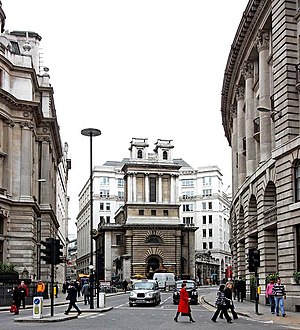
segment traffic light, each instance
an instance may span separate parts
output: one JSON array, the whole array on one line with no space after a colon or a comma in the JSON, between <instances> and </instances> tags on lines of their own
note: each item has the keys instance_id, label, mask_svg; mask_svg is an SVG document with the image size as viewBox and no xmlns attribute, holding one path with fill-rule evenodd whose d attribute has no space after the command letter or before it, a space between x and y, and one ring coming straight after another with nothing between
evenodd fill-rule
<instances>
[{"instance_id":1,"label":"traffic light","mask_svg":"<svg viewBox=\"0 0 300 330\"><path fill-rule=\"evenodd\" d=\"M54 238L46 238L46 241L41 241L41 244L46 248L42 249L41 248L41 253L45 254L41 256L41 259L45 261L46 263L51 264L53 263L53 252L54 242Z\"/></svg>"},{"instance_id":2,"label":"traffic light","mask_svg":"<svg viewBox=\"0 0 300 330\"><path fill-rule=\"evenodd\" d=\"M62 257L63 255L63 251L60 251L63 247L62 243L61 245L59 239L55 239L54 242L54 253L53 264L57 265L55 264L63 263L64 261Z\"/></svg>"},{"instance_id":3,"label":"traffic light","mask_svg":"<svg viewBox=\"0 0 300 330\"><path fill-rule=\"evenodd\" d=\"M256 249L249 249L249 272L255 272L260 265L260 251Z\"/></svg>"}]
</instances>

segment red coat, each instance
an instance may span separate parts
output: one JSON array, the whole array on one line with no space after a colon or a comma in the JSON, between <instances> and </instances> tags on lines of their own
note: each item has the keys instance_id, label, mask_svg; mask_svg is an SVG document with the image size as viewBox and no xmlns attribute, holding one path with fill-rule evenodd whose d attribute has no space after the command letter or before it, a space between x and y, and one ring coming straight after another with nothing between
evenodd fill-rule
<instances>
[{"instance_id":1,"label":"red coat","mask_svg":"<svg viewBox=\"0 0 300 330\"><path fill-rule=\"evenodd\" d=\"M189 295L185 288L182 288L180 292L180 298L178 306L178 312L183 313L189 313L190 308L189 305Z\"/></svg>"}]
</instances>

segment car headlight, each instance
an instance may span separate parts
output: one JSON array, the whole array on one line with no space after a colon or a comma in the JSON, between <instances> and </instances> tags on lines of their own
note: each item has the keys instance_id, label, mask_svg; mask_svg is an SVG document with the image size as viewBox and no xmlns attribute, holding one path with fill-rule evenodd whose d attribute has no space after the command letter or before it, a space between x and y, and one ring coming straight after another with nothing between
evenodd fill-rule
<instances>
[{"instance_id":1,"label":"car headlight","mask_svg":"<svg viewBox=\"0 0 300 330\"><path fill-rule=\"evenodd\" d=\"M147 293L146 296L148 296L150 299L153 295L153 293Z\"/></svg>"},{"instance_id":2,"label":"car headlight","mask_svg":"<svg viewBox=\"0 0 300 330\"><path fill-rule=\"evenodd\" d=\"M134 297L135 295L134 291L133 293L132 291L130 294L130 297Z\"/></svg>"}]
</instances>

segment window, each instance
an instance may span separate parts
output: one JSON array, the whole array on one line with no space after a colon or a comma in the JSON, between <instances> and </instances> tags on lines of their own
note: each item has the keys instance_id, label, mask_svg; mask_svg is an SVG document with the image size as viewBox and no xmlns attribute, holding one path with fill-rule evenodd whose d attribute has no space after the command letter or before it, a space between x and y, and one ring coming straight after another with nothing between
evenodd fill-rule
<instances>
[{"instance_id":1,"label":"window","mask_svg":"<svg viewBox=\"0 0 300 330\"><path fill-rule=\"evenodd\" d=\"M183 179L182 182L182 187L194 187L194 180L192 179Z\"/></svg>"},{"instance_id":2,"label":"window","mask_svg":"<svg viewBox=\"0 0 300 330\"><path fill-rule=\"evenodd\" d=\"M183 204L183 212L192 212L193 210L193 204Z\"/></svg>"},{"instance_id":3,"label":"window","mask_svg":"<svg viewBox=\"0 0 300 330\"><path fill-rule=\"evenodd\" d=\"M124 179L120 178L118 178L118 188L123 188L124 186Z\"/></svg>"},{"instance_id":4,"label":"window","mask_svg":"<svg viewBox=\"0 0 300 330\"><path fill-rule=\"evenodd\" d=\"M203 236L205 239L206 235L206 229L203 229Z\"/></svg>"},{"instance_id":5,"label":"window","mask_svg":"<svg viewBox=\"0 0 300 330\"><path fill-rule=\"evenodd\" d=\"M300 271L300 225L297 225L296 228L296 263L297 269L294 270L296 271Z\"/></svg>"},{"instance_id":6,"label":"window","mask_svg":"<svg viewBox=\"0 0 300 330\"><path fill-rule=\"evenodd\" d=\"M4 231L4 217L2 216L0 216L0 235L3 235Z\"/></svg>"},{"instance_id":7,"label":"window","mask_svg":"<svg viewBox=\"0 0 300 330\"><path fill-rule=\"evenodd\" d=\"M101 186L105 186L109 185L109 177L100 177L100 184Z\"/></svg>"},{"instance_id":8,"label":"window","mask_svg":"<svg viewBox=\"0 0 300 330\"><path fill-rule=\"evenodd\" d=\"M213 249L213 242L209 242L209 249Z\"/></svg>"},{"instance_id":9,"label":"window","mask_svg":"<svg viewBox=\"0 0 300 330\"><path fill-rule=\"evenodd\" d=\"M203 224L206 224L206 216L202 216L202 220Z\"/></svg>"},{"instance_id":10,"label":"window","mask_svg":"<svg viewBox=\"0 0 300 330\"><path fill-rule=\"evenodd\" d=\"M184 192L183 193L183 199L188 199L192 197L193 197L193 191L186 191Z\"/></svg>"},{"instance_id":11,"label":"window","mask_svg":"<svg viewBox=\"0 0 300 330\"><path fill-rule=\"evenodd\" d=\"M212 229L209 229L209 237L212 237Z\"/></svg>"},{"instance_id":12,"label":"window","mask_svg":"<svg viewBox=\"0 0 300 330\"><path fill-rule=\"evenodd\" d=\"M212 202L208 202L208 209L211 210L212 210Z\"/></svg>"},{"instance_id":13,"label":"window","mask_svg":"<svg viewBox=\"0 0 300 330\"><path fill-rule=\"evenodd\" d=\"M110 203L106 203L106 210L109 211L110 211Z\"/></svg>"},{"instance_id":14,"label":"window","mask_svg":"<svg viewBox=\"0 0 300 330\"><path fill-rule=\"evenodd\" d=\"M211 185L211 177L203 177L203 186Z\"/></svg>"},{"instance_id":15,"label":"window","mask_svg":"<svg viewBox=\"0 0 300 330\"><path fill-rule=\"evenodd\" d=\"M168 216L169 214L168 210L163 210L163 216Z\"/></svg>"},{"instance_id":16,"label":"window","mask_svg":"<svg viewBox=\"0 0 300 330\"><path fill-rule=\"evenodd\" d=\"M100 197L109 197L109 190L100 190Z\"/></svg>"},{"instance_id":17,"label":"window","mask_svg":"<svg viewBox=\"0 0 300 330\"><path fill-rule=\"evenodd\" d=\"M202 210L206 210L206 202L202 202Z\"/></svg>"},{"instance_id":18,"label":"window","mask_svg":"<svg viewBox=\"0 0 300 330\"><path fill-rule=\"evenodd\" d=\"M104 224L105 220L104 216L100 216L100 224Z\"/></svg>"},{"instance_id":19,"label":"window","mask_svg":"<svg viewBox=\"0 0 300 330\"><path fill-rule=\"evenodd\" d=\"M142 159L142 151L140 148L137 152L137 158Z\"/></svg>"},{"instance_id":20,"label":"window","mask_svg":"<svg viewBox=\"0 0 300 330\"><path fill-rule=\"evenodd\" d=\"M104 209L104 203L102 202L100 202L100 211L103 211Z\"/></svg>"},{"instance_id":21,"label":"window","mask_svg":"<svg viewBox=\"0 0 300 330\"><path fill-rule=\"evenodd\" d=\"M212 189L204 189L202 195L203 193L203 197L208 197L212 196Z\"/></svg>"},{"instance_id":22,"label":"window","mask_svg":"<svg viewBox=\"0 0 300 330\"><path fill-rule=\"evenodd\" d=\"M144 215L144 210L139 210L139 215L142 216Z\"/></svg>"},{"instance_id":23,"label":"window","mask_svg":"<svg viewBox=\"0 0 300 330\"><path fill-rule=\"evenodd\" d=\"M159 236L155 235L150 235L146 238L145 243L152 244L162 244L163 242L161 238Z\"/></svg>"},{"instance_id":24,"label":"window","mask_svg":"<svg viewBox=\"0 0 300 330\"><path fill-rule=\"evenodd\" d=\"M18 43L14 41L11 41L11 52L17 54L21 55L19 54L21 54L20 51Z\"/></svg>"},{"instance_id":25,"label":"window","mask_svg":"<svg viewBox=\"0 0 300 330\"><path fill-rule=\"evenodd\" d=\"M124 191L118 191L118 197L119 199L123 199L124 197Z\"/></svg>"},{"instance_id":26,"label":"window","mask_svg":"<svg viewBox=\"0 0 300 330\"><path fill-rule=\"evenodd\" d=\"M116 245L122 245L122 235L118 234L116 234Z\"/></svg>"},{"instance_id":27,"label":"window","mask_svg":"<svg viewBox=\"0 0 300 330\"><path fill-rule=\"evenodd\" d=\"M193 223L193 217L183 217L183 223L186 225L192 225Z\"/></svg>"},{"instance_id":28,"label":"window","mask_svg":"<svg viewBox=\"0 0 300 330\"><path fill-rule=\"evenodd\" d=\"M110 216L107 216L106 219L106 223L108 223L109 225L110 221Z\"/></svg>"},{"instance_id":29,"label":"window","mask_svg":"<svg viewBox=\"0 0 300 330\"><path fill-rule=\"evenodd\" d=\"M295 196L296 202L300 201L300 162L299 159L296 163L295 168L295 187L296 191Z\"/></svg>"},{"instance_id":30,"label":"window","mask_svg":"<svg viewBox=\"0 0 300 330\"><path fill-rule=\"evenodd\" d=\"M163 151L163 160L167 160L168 159L168 155L167 151Z\"/></svg>"},{"instance_id":31,"label":"window","mask_svg":"<svg viewBox=\"0 0 300 330\"><path fill-rule=\"evenodd\" d=\"M151 210L151 216L156 216L156 210Z\"/></svg>"},{"instance_id":32,"label":"window","mask_svg":"<svg viewBox=\"0 0 300 330\"><path fill-rule=\"evenodd\" d=\"M203 242L203 249L206 250L207 248L207 243L205 242Z\"/></svg>"},{"instance_id":33,"label":"window","mask_svg":"<svg viewBox=\"0 0 300 330\"><path fill-rule=\"evenodd\" d=\"M156 178L154 177L150 177L149 180L150 196L150 202L156 202Z\"/></svg>"},{"instance_id":34,"label":"window","mask_svg":"<svg viewBox=\"0 0 300 330\"><path fill-rule=\"evenodd\" d=\"M212 215L210 215L208 216L209 220L209 224L212 224Z\"/></svg>"}]
</instances>

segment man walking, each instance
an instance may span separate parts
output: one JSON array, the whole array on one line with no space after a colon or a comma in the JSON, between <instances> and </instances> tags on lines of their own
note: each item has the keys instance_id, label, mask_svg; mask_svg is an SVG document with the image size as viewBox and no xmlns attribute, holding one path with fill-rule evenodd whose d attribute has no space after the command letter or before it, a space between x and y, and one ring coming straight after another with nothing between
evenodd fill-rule
<instances>
[{"instance_id":1,"label":"man walking","mask_svg":"<svg viewBox=\"0 0 300 330\"><path fill-rule=\"evenodd\" d=\"M79 316L82 313L76 304L78 291L77 290L75 287L73 282L72 281L68 289L67 290L67 295L66 299L69 300L69 304L68 309L63 313L67 315L68 315L72 307L74 307L78 313Z\"/></svg>"},{"instance_id":2,"label":"man walking","mask_svg":"<svg viewBox=\"0 0 300 330\"><path fill-rule=\"evenodd\" d=\"M82 287L81 292L84 298L84 303L86 306L88 302L89 304L90 290L90 286L88 282L85 282L83 286Z\"/></svg>"},{"instance_id":3,"label":"man walking","mask_svg":"<svg viewBox=\"0 0 300 330\"><path fill-rule=\"evenodd\" d=\"M281 280L278 276L277 280L277 284L276 282L273 287L272 292L274 296L275 302L275 307L276 315L279 316L279 308L280 308L282 316L285 317L286 315L284 309L284 304L283 299L286 299L285 287L281 284Z\"/></svg>"},{"instance_id":4,"label":"man walking","mask_svg":"<svg viewBox=\"0 0 300 330\"><path fill-rule=\"evenodd\" d=\"M29 295L29 291L27 285L23 282L25 281L21 281L21 283L18 288L19 289L20 303L23 307L24 310L25 308L25 300Z\"/></svg>"}]
</instances>

